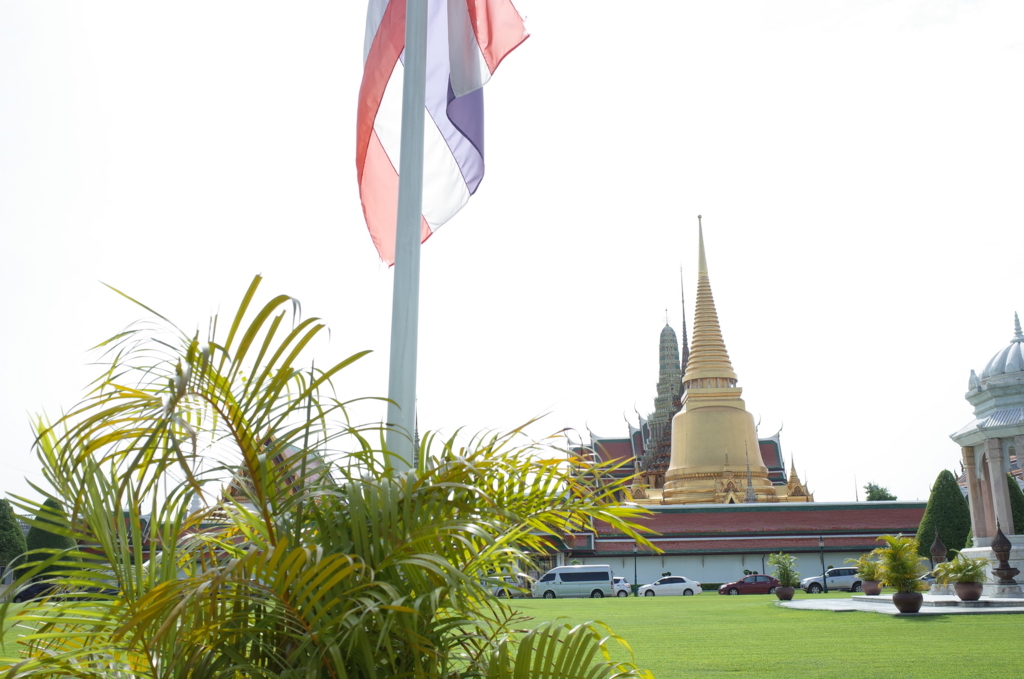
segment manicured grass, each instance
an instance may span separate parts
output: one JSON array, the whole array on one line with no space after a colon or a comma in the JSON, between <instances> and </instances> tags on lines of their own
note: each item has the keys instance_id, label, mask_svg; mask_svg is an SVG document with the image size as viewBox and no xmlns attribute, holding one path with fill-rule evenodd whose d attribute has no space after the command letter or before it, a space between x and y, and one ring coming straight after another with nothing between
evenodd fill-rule
<instances>
[{"instance_id":1,"label":"manicured grass","mask_svg":"<svg viewBox=\"0 0 1024 679\"><path fill-rule=\"evenodd\" d=\"M18 653L18 646L16 643L16 638L24 633L24 629L20 628L13 627L4 630L2 639L3 647L0 651L0 658L7 657L15 657ZM8 614L12 614L16 611L21 608L23 604L12 604L8 610ZM5 620L4 627L7 628L10 623Z\"/></svg>"},{"instance_id":2,"label":"manicured grass","mask_svg":"<svg viewBox=\"0 0 1024 679\"><path fill-rule=\"evenodd\" d=\"M938 676L964 676L1006 679L1024 677L1024 666L1017 651L1024 615L931 616L915 618L899 618L873 613L788 610L775 605L775 596L753 595L728 597L706 592L696 597L517 600L514 605L524 614L541 621L563 616L568 624L600 619L631 645L639 666L652 670L657 679L727 676L756 679L843 678L932 679ZM847 598L847 592L813 597ZM797 591L797 599L812 597Z\"/></svg>"}]
</instances>

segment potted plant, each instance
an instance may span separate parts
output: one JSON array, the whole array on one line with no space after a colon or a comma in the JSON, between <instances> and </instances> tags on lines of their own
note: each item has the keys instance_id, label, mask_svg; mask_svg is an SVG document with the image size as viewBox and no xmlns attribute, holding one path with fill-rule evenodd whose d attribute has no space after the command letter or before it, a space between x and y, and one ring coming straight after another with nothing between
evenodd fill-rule
<instances>
[{"instance_id":1,"label":"potted plant","mask_svg":"<svg viewBox=\"0 0 1024 679\"><path fill-rule=\"evenodd\" d=\"M877 559L872 558L873 553L866 553L855 559L847 559L846 562L854 565L857 569L857 577L861 579L862 590L865 595L878 595L881 591L881 565Z\"/></svg>"},{"instance_id":2,"label":"potted plant","mask_svg":"<svg viewBox=\"0 0 1024 679\"><path fill-rule=\"evenodd\" d=\"M954 560L938 564L934 570L936 582L942 585L953 584L957 596L963 601L976 601L981 597L987 569L990 563L988 559L981 557L974 558L958 553Z\"/></svg>"},{"instance_id":3,"label":"potted plant","mask_svg":"<svg viewBox=\"0 0 1024 679\"><path fill-rule=\"evenodd\" d=\"M795 588L799 586L800 582L800 575L795 569L794 557L789 554L780 553L776 554L770 554L767 562L775 568L774 576L781 583L776 587L774 592L779 600L791 600L795 592Z\"/></svg>"},{"instance_id":4,"label":"potted plant","mask_svg":"<svg viewBox=\"0 0 1024 679\"><path fill-rule=\"evenodd\" d=\"M880 537L887 545L872 551L877 556L881 566L881 580L884 585L894 588L893 603L901 613L915 613L919 611L923 602L922 590L928 588L919 578L928 570L924 564L925 559L918 554L918 543L916 539L901 536L884 535Z\"/></svg>"}]
</instances>

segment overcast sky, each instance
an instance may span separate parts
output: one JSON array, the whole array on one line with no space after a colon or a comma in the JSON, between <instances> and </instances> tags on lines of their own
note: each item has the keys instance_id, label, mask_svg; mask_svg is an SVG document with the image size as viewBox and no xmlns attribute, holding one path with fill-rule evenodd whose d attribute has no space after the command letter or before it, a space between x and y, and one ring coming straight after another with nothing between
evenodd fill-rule
<instances>
[{"instance_id":1,"label":"overcast sky","mask_svg":"<svg viewBox=\"0 0 1024 679\"><path fill-rule=\"evenodd\" d=\"M948 435L971 420L966 380L1011 339L1014 310L1024 311L1021 266L1024 170L1024 4L1018 1L588 2L518 0L532 37L504 61L487 88L487 174L475 198L423 247L419 388L420 429L507 428L548 412L535 434L571 427L601 435L626 435L624 418L653 409L659 333L666 319L680 329L679 269L682 265L692 325L698 214L703 214L710 276L726 342L748 406L768 436L784 424L782 446L821 501L853 500L855 485L875 481L905 499L923 499L942 468L959 469L959 451ZM289 293L332 326L332 337L313 348L319 366L366 348L375 352L344 372L341 396L386 395L392 271L380 264L362 219L354 165L355 118L366 8L361 2L48 2L7 0L0 4L0 283L5 303L0 334L0 491L22 493L40 475L31 451L30 414L70 407L95 375L87 349L143 314L100 284L109 282L190 328L217 309L233 310L254 273L265 275L264 293Z\"/></svg>"}]
</instances>

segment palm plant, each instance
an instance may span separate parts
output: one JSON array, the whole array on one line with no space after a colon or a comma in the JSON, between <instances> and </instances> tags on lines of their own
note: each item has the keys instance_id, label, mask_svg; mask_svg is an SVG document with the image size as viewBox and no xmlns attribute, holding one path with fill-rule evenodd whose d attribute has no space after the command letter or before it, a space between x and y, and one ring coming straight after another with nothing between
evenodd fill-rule
<instances>
[{"instance_id":1,"label":"palm plant","mask_svg":"<svg viewBox=\"0 0 1024 679\"><path fill-rule=\"evenodd\" d=\"M366 351L324 369L307 369L299 362L308 344L326 327L317 319L300 319L298 305L285 295L276 297L248 317L260 280L255 278L224 334L215 316L205 339L179 329L157 313L100 345L107 368L85 400L53 424L41 423L36 449L51 491L36 488L45 499L61 501L67 520L47 528L73 539L77 547L50 550L14 584L19 588L46 566L54 592L19 609L0 608L3 627L24 626L21 649L3 649L11 665L5 677L491 677L650 677L629 663L610 661L610 643L627 644L597 623L525 625L526 620L487 591L504 576L515 573L554 538L604 522L653 550L634 520L645 511L614 501L631 481L614 479L615 466L568 458L546 442L524 444L522 431L479 436L460 446L457 438L423 437L417 469L399 473L389 465L383 427L350 424L351 403L333 397L333 381ZM24 514L35 515L43 503L15 497Z\"/></svg>"},{"instance_id":2,"label":"palm plant","mask_svg":"<svg viewBox=\"0 0 1024 679\"><path fill-rule=\"evenodd\" d=\"M935 566L934 572L937 584L946 585L953 583L984 583L987 576L987 568L991 563L986 557L968 557L958 552L956 556L952 561L943 562Z\"/></svg>"},{"instance_id":3,"label":"palm plant","mask_svg":"<svg viewBox=\"0 0 1024 679\"><path fill-rule=\"evenodd\" d=\"M881 563L874 557L876 553L872 552L861 555L855 559L846 559L846 563L854 565L857 569L857 575L862 581L877 582L881 580Z\"/></svg>"},{"instance_id":4,"label":"palm plant","mask_svg":"<svg viewBox=\"0 0 1024 679\"><path fill-rule=\"evenodd\" d=\"M918 547L916 539L901 536L883 535L880 539L886 542L886 546L875 549L872 553L878 557L881 569L880 573L881 581L884 585L894 588L899 593L910 593L924 590L928 587L919 579L927 571L924 558L918 555Z\"/></svg>"},{"instance_id":5,"label":"palm plant","mask_svg":"<svg viewBox=\"0 0 1024 679\"><path fill-rule=\"evenodd\" d=\"M794 557L790 554L780 553L774 554L770 554L767 562L775 568L775 577L779 582L781 587L798 587L800 584L800 574L796 571Z\"/></svg>"}]
</instances>

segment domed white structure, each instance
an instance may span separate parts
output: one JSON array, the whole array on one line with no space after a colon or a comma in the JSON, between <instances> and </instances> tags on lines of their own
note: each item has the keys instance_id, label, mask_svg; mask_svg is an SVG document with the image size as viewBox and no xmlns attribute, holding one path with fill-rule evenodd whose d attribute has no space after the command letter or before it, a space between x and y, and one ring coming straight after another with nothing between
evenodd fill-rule
<instances>
[{"instance_id":1,"label":"domed white structure","mask_svg":"<svg viewBox=\"0 0 1024 679\"><path fill-rule=\"evenodd\" d=\"M1011 563L1018 567L1024 566L1024 535L1014 535L1024 531L1024 526L1014 526L1010 505L1007 474L1010 470L1011 457L1024 461L1024 337L1018 315L1014 313L1015 331L1010 344L990 358L980 377L972 370L968 384L967 400L974 408L974 419L951 437L961 448L966 475L975 549L963 550L966 555L992 557L990 546L998 526L1012 542ZM1014 596L1011 592L998 589L1007 586L986 584L986 595Z\"/></svg>"},{"instance_id":2,"label":"domed white structure","mask_svg":"<svg viewBox=\"0 0 1024 679\"><path fill-rule=\"evenodd\" d=\"M1005 376L1012 376L1016 373L1024 373L1024 337L1017 312L1014 316L1015 326L1015 334L1008 347L999 352L989 361L984 370L980 379L984 382L994 379L999 380ZM1021 378L1017 374L1016 379Z\"/></svg>"}]
</instances>

